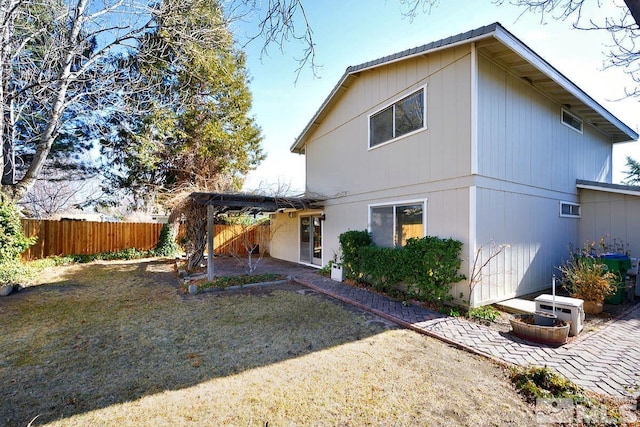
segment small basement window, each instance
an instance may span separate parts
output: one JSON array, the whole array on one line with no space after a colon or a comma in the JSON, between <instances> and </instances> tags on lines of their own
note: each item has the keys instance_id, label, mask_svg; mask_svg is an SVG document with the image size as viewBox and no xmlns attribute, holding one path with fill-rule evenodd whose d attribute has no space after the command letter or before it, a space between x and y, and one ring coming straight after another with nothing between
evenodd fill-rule
<instances>
[{"instance_id":1,"label":"small basement window","mask_svg":"<svg viewBox=\"0 0 640 427\"><path fill-rule=\"evenodd\" d=\"M567 202L560 202L560 216L563 217L580 218L581 214L580 205L578 204Z\"/></svg>"},{"instance_id":2,"label":"small basement window","mask_svg":"<svg viewBox=\"0 0 640 427\"><path fill-rule=\"evenodd\" d=\"M425 88L421 89L399 100L379 111L369 117L369 148L371 148L421 129L425 127Z\"/></svg>"},{"instance_id":3,"label":"small basement window","mask_svg":"<svg viewBox=\"0 0 640 427\"><path fill-rule=\"evenodd\" d=\"M581 119L564 109L562 109L562 123L571 128L581 133L583 132L583 122Z\"/></svg>"}]
</instances>

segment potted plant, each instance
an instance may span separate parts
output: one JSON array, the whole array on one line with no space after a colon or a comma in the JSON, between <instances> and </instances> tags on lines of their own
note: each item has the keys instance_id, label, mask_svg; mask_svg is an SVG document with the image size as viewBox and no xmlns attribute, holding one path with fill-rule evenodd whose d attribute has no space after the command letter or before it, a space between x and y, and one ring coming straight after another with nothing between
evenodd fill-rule
<instances>
[{"instance_id":1,"label":"potted plant","mask_svg":"<svg viewBox=\"0 0 640 427\"><path fill-rule=\"evenodd\" d=\"M615 293L617 288L616 285L617 275L609 271L606 265L593 256L584 255L582 256L573 256L563 265L559 268L562 274L562 282L563 286L572 297L584 300L584 311L588 314L597 314L602 312L604 300Z\"/></svg>"},{"instance_id":2,"label":"potted plant","mask_svg":"<svg viewBox=\"0 0 640 427\"><path fill-rule=\"evenodd\" d=\"M342 264L343 263L339 262L339 258L338 254L334 252L333 255L333 259L329 263L331 267L331 279L337 281L342 282L343 278L343 273Z\"/></svg>"}]
</instances>

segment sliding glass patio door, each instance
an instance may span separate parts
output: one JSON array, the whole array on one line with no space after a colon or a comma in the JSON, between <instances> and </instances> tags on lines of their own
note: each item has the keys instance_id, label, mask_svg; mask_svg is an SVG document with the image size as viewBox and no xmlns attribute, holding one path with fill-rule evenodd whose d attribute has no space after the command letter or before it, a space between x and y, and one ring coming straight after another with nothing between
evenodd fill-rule
<instances>
[{"instance_id":1,"label":"sliding glass patio door","mask_svg":"<svg viewBox=\"0 0 640 427\"><path fill-rule=\"evenodd\" d=\"M300 216L300 262L315 265L322 265L322 227L320 215Z\"/></svg>"}]
</instances>

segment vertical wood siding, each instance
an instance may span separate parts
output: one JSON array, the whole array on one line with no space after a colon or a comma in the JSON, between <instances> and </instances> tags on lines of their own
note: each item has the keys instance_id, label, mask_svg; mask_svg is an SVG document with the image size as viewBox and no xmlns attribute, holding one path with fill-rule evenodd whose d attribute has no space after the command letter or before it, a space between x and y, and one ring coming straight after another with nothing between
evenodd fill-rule
<instances>
[{"instance_id":1,"label":"vertical wood siding","mask_svg":"<svg viewBox=\"0 0 640 427\"><path fill-rule=\"evenodd\" d=\"M488 245L492 242L511 246L488 266L474 294L474 305L485 304L549 288L556 269L568 255L568 247L578 238L579 219L559 217L560 201L578 202L576 179L609 181L611 177L611 139L585 122L584 132L580 134L561 123L561 106L524 81L518 78L484 56L478 56L478 160L476 230L475 247Z\"/></svg>"},{"instance_id":2,"label":"vertical wood siding","mask_svg":"<svg viewBox=\"0 0 640 427\"><path fill-rule=\"evenodd\" d=\"M603 191L580 189L581 215L578 240L572 243L580 249L586 241L597 241L604 236L612 244L614 239L620 239L629 245L630 257L640 257L640 208L640 197L626 194L619 194Z\"/></svg>"},{"instance_id":3,"label":"vertical wood siding","mask_svg":"<svg viewBox=\"0 0 640 427\"><path fill-rule=\"evenodd\" d=\"M479 136L478 162L480 175L498 179L577 195L576 179L611 182L611 140L586 122L582 134L561 123L561 105L553 101L524 81L517 78L485 57L479 56L478 132Z\"/></svg>"},{"instance_id":4,"label":"vertical wood siding","mask_svg":"<svg viewBox=\"0 0 640 427\"><path fill-rule=\"evenodd\" d=\"M310 136L306 149L308 191L332 197L347 192L352 195L448 179L469 174L471 162L470 155L470 98L471 94L470 53L468 45L415 58L362 72ZM369 115L426 85L426 129L370 150L368 146Z\"/></svg>"}]
</instances>

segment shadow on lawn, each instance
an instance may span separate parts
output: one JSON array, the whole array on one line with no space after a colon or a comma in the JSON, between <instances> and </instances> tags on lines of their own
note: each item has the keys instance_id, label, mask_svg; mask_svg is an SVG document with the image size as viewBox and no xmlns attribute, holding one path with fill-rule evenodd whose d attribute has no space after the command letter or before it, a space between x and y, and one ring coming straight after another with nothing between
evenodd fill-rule
<instances>
[{"instance_id":1,"label":"shadow on lawn","mask_svg":"<svg viewBox=\"0 0 640 427\"><path fill-rule=\"evenodd\" d=\"M42 276L48 281L0 302L0 318L5 326L5 332L0 338L0 382L5 403L0 406L0 424L25 426L38 415L33 425L38 425L168 390L175 390L303 355L377 334L389 328L385 323L371 321L373 316L312 293L294 291L302 287L294 285L253 294L209 294L192 297L177 293L178 283L171 260L156 260L105 262L54 268Z\"/></svg>"}]
</instances>

